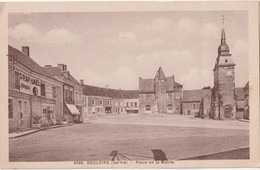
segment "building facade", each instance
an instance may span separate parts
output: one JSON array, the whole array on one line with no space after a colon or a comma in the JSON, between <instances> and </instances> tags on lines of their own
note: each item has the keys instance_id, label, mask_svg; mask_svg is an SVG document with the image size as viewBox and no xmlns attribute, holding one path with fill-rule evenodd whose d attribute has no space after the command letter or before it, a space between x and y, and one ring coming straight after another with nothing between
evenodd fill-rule
<instances>
[{"instance_id":1,"label":"building facade","mask_svg":"<svg viewBox=\"0 0 260 170\"><path fill-rule=\"evenodd\" d=\"M250 120L249 119L249 82L247 82L247 83L243 89L244 93L244 119Z\"/></svg>"},{"instance_id":2,"label":"building facade","mask_svg":"<svg viewBox=\"0 0 260 170\"><path fill-rule=\"evenodd\" d=\"M136 90L123 90L111 89L107 87L103 88L94 86L86 85L84 85L84 89L83 94L84 100L86 100L86 104L82 104L84 105L84 114L85 120L89 120L88 119L89 114L121 114L134 113L138 113L139 108L138 95L138 91Z\"/></svg>"},{"instance_id":3,"label":"building facade","mask_svg":"<svg viewBox=\"0 0 260 170\"><path fill-rule=\"evenodd\" d=\"M138 113L139 109L139 99L137 98L131 98L127 97L129 98L124 99L124 104L126 113Z\"/></svg>"},{"instance_id":4,"label":"building facade","mask_svg":"<svg viewBox=\"0 0 260 170\"><path fill-rule=\"evenodd\" d=\"M216 60L215 66L213 70L214 72L214 89L212 93L213 100L211 101L213 102L212 109L212 114L209 116L213 119L219 120L228 119L235 119L236 117L236 110L235 89L235 65L232 56L229 52L229 48L226 42L225 32L223 28L222 31L221 40L221 44L218 49L218 56Z\"/></svg>"},{"instance_id":5,"label":"building facade","mask_svg":"<svg viewBox=\"0 0 260 170\"><path fill-rule=\"evenodd\" d=\"M50 65L45 65L44 69L50 74L58 80L63 83L63 93L64 99L63 97L64 115L64 120L68 122L78 122L82 121L83 105L83 99L82 101L83 93L83 82L79 83L70 73L67 69L67 65L63 64L58 64L56 68Z\"/></svg>"},{"instance_id":6,"label":"building facade","mask_svg":"<svg viewBox=\"0 0 260 170\"><path fill-rule=\"evenodd\" d=\"M139 111L142 113L174 113L179 114L181 113L182 91L182 87L179 83L175 82L174 76L170 77L165 77L165 76L161 67L160 67L157 72L154 79L145 79L139 78Z\"/></svg>"},{"instance_id":7,"label":"building facade","mask_svg":"<svg viewBox=\"0 0 260 170\"><path fill-rule=\"evenodd\" d=\"M53 125L59 120L63 119L63 102L62 83L57 80L34 61L30 56L30 51L28 46L22 47L22 52L8 45L9 75L8 73L9 83L9 95L8 99L9 121L9 131L15 131L21 129L44 126L48 126Z\"/></svg>"},{"instance_id":8,"label":"building facade","mask_svg":"<svg viewBox=\"0 0 260 170\"><path fill-rule=\"evenodd\" d=\"M182 114L185 115L197 116L199 112L200 104L201 101L203 97L204 96L211 91L211 88L207 89L203 88L205 89L189 90L185 90L183 91L182 108Z\"/></svg>"},{"instance_id":9,"label":"building facade","mask_svg":"<svg viewBox=\"0 0 260 170\"><path fill-rule=\"evenodd\" d=\"M221 43L218 49L218 56L216 60L215 66L213 70L214 72L214 87L208 93L204 95L200 101L199 112L197 117L204 118L208 118L216 120L233 119L244 119L246 114L245 113L246 107L245 103L246 93L247 93L243 88L235 87L235 65L232 56L229 52L229 48L226 42L225 32L222 28Z\"/></svg>"}]
</instances>

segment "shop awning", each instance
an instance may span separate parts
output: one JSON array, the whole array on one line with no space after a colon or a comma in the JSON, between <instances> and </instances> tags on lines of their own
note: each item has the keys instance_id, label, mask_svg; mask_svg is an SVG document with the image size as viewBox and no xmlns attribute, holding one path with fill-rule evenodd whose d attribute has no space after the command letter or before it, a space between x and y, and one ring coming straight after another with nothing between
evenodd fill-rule
<instances>
[{"instance_id":1,"label":"shop awning","mask_svg":"<svg viewBox=\"0 0 260 170\"><path fill-rule=\"evenodd\" d=\"M139 108L132 108L126 107L127 112L128 111L133 110L139 110Z\"/></svg>"},{"instance_id":2,"label":"shop awning","mask_svg":"<svg viewBox=\"0 0 260 170\"><path fill-rule=\"evenodd\" d=\"M75 105L71 104L68 104L66 103L67 108L69 109L72 115L80 115L80 113L78 109L77 109Z\"/></svg>"}]
</instances>

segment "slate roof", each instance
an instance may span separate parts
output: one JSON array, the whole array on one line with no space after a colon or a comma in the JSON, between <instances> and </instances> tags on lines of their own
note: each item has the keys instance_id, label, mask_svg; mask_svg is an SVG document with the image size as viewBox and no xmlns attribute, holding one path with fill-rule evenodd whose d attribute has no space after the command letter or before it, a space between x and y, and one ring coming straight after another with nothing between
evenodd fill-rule
<instances>
[{"instance_id":1,"label":"slate roof","mask_svg":"<svg viewBox=\"0 0 260 170\"><path fill-rule=\"evenodd\" d=\"M139 82L139 92L146 93L154 92L154 79L141 79Z\"/></svg>"},{"instance_id":2,"label":"slate roof","mask_svg":"<svg viewBox=\"0 0 260 170\"><path fill-rule=\"evenodd\" d=\"M237 101L238 100L244 100L244 91L242 87L237 87L239 88L235 88L235 93Z\"/></svg>"},{"instance_id":3,"label":"slate roof","mask_svg":"<svg viewBox=\"0 0 260 170\"><path fill-rule=\"evenodd\" d=\"M163 71L161 67L160 66L157 72L155 77L159 79L159 80L166 79L166 78Z\"/></svg>"},{"instance_id":4,"label":"slate roof","mask_svg":"<svg viewBox=\"0 0 260 170\"><path fill-rule=\"evenodd\" d=\"M139 93L153 93L155 91L154 88L154 79L141 79L139 82ZM182 85L176 82L175 82L173 77L167 77L166 80L166 88L167 88L166 90L167 92L174 91L174 87L178 87L182 86Z\"/></svg>"},{"instance_id":5,"label":"slate roof","mask_svg":"<svg viewBox=\"0 0 260 170\"><path fill-rule=\"evenodd\" d=\"M62 72L59 67L45 67L47 66L43 67L48 73L54 76L63 76L65 80L70 81L74 83L75 83L79 84L77 80L68 72L70 71ZM68 76L65 76L65 74L68 74Z\"/></svg>"},{"instance_id":6,"label":"slate roof","mask_svg":"<svg viewBox=\"0 0 260 170\"><path fill-rule=\"evenodd\" d=\"M203 89L198 89L196 90L184 90L183 93L183 100L181 101L186 102L200 102L203 97L210 91L212 90L210 89L201 90Z\"/></svg>"},{"instance_id":7,"label":"slate roof","mask_svg":"<svg viewBox=\"0 0 260 170\"><path fill-rule=\"evenodd\" d=\"M8 46L8 55L13 57L15 61L16 61L25 67L34 72L42 75L57 81L59 80L56 79L43 68L38 64L31 58L27 56L22 52L15 48L9 45Z\"/></svg>"},{"instance_id":8,"label":"slate roof","mask_svg":"<svg viewBox=\"0 0 260 170\"><path fill-rule=\"evenodd\" d=\"M245 90L249 89L249 80L243 89Z\"/></svg>"},{"instance_id":9,"label":"slate roof","mask_svg":"<svg viewBox=\"0 0 260 170\"><path fill-rule=\"evenodd\" d=\"M129 99L134 98L139 98L138 91L139 90L121 90L105 88L98 87L96 86L84 85L84 87L83 94L87 96L99 96L113 98Z\"/></svg>"},{"instance_id":10,"label":"slate roof","mask_svg":"<svg viewBox=\"0 0 260 170\"><path fill-rule=\"evenodd\" d=\"M56 67L44 67L44 69L52 75L55 76L62 76L62 74L60 68Z\"/></svg>"}]
</instances>

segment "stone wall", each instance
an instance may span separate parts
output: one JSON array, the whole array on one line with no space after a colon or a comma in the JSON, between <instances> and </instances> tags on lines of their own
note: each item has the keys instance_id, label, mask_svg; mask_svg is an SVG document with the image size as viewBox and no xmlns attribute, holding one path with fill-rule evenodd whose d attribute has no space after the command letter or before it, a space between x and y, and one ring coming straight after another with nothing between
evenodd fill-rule
<instances>
[{"instance_id":1,"label":"stone wall","mask_svg":"<svg viewBox=\"0 0 260 170\"><path fill-rule=\"evenodd\" d=\"M155 94L153 93L142 93L140 94L139 95L139 112L142 113L147 113L149 112L145 110L145 106L149 106L148 105L151 107L151 111L150 112L151 114L154 107L155 101Z\"/></svg>"}]
</instances>

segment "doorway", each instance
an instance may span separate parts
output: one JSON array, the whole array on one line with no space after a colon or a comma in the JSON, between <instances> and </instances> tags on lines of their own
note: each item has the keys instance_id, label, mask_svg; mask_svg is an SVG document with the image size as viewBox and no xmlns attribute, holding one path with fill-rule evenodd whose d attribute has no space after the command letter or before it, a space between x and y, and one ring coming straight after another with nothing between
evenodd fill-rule
<instances>
[{"instance_id":1,"label":"doorway","mask_svg":"<svg viewBox=\"0 0 260 170\"><path fill-rule=\"evenodd\" d=\"M224 117L227 118L231 118L232 114L232 110L231 107L227 106L224 108Z\"/></svg>"}]
</instances>

